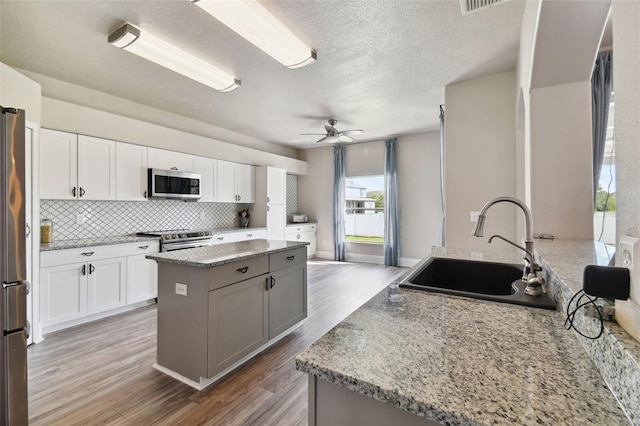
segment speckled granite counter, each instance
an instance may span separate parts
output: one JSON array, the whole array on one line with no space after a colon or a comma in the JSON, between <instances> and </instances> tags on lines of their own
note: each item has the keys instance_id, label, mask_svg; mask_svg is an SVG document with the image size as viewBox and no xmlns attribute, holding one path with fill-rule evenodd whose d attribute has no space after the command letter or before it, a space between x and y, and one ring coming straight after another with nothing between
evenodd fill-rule
<instances>
[{"instance_id":1,"label":"speckled granite counter","mask_svg":"<svg viewBox=\"0 0 640 426\"><path fill-rule=\"evenodd\" d=\"M190 249L147 255L146 258L155 260L161 262L200 267L210 268L237 261L288 250L310 244L305 242L256 239L247 241L234 242Z\"/></svg>"},{"instance_id":2,"label":"speckled granite counter","mask_svg":"<svg viewBox=\"0 0 640 426\"><path fill-rule=\"evenodd\" d=\"M398 288L399 279L377 295L296 358L296 365L299 370L335 384L444 424L628 424L629 420L602 377L573 333L563 328L564 313ZM445 257L469 258L469 253L449 250ZM486 256L484 260L514 261L514 257Z\"/></svg>"},{"instance_id":3,"label":"speckled granite counter","mask_svg":"<svg viewBox=\"0 0 640 426\"><path fill-rule=\"evenodd\" d=\"M91 238L55 241L51 243L41 243L40 247L40 251L45 251L66 249L86 247L119 244L155 240L159 239L156 237L140 237L133 235L123 235L121 236L111 236Z\"/></svg>"}]
</instances>

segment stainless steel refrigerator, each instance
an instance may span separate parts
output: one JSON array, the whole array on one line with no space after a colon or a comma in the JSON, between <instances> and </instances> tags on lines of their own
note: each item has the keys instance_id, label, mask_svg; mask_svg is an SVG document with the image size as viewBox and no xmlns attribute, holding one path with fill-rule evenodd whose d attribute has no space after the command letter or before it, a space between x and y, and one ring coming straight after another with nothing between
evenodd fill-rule
<instances>
[{"instance_id":1,"label":"stainless steel refrigerator","mask_svg":"<svg viewBox=\"0 0 640 426\"><path fill-rule=\"evenodd\" d=\"M29 290L29 284L26 280L26 228L25 205L26 200L25 183L25 110L0 107L1 114L0 127L0 232L0 274L2 278L2 292L0 292L0 323L3 334L0 345L0 406L1 410L0 425L28 425L27 368L27 338L28 334L27 311L27 294Z\"/></svg>"}]
</instances>

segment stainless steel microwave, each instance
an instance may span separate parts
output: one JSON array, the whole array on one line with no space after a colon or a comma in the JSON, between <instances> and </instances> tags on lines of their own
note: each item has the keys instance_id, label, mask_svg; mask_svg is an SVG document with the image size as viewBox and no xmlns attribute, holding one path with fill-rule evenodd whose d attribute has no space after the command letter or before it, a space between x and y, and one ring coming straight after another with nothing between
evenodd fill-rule
<instances>
[{"instance_id":1,"label":"stainless steel microwave","mask_svg":"<svg viewBox=\"0 0 640 426\"><path fill-rule=\"evenodd\" d=\"M201 197L201 175L197 173L174 170L166 170L150 168L148 171L148 188L149 198L156 199L175 199L195 201Z\"/></svg>"}]
</instances>

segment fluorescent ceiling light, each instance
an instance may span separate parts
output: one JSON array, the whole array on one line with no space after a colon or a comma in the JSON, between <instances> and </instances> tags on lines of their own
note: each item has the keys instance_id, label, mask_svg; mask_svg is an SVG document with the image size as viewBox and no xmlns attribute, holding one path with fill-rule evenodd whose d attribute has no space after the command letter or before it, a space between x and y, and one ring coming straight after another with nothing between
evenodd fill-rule
<instances>
[{"instance_id":1,"label":"fluorescent ceiling light","mask_svg":"<svg viewBox=\"0 0 640 426\"><path fill-rule=\"evenodd\" d=\"M316 61L316 52L307 46L255 0L235 0L231 1L209 0L191 0L197 5L257 47L290 69L300 68Z\"/></svg>"},{"instance_id":2,"label":"fluorescent ceiling light","mask_svg":"<svg viewBox=\"0 0 640 426\"><path fill-rule=\"evenodd\" d=\"M222 92L229 92L239 87L242 82L214 66L162 40L147 32L143 32L128 22L109 35L108 41L115 46L128 51L185 76Z\"/></svg>"}]
</instances>

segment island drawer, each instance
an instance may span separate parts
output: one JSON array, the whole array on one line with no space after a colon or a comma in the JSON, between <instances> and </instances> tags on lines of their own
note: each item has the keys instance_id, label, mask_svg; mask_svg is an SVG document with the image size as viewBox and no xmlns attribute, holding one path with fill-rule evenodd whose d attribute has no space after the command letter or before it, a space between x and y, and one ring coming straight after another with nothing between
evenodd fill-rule
<instances>
[{"instance_id":1,"label":"island drawer","mask_svg":"<svg viewBox=\"0 0 640 426\"><path fill-rule=\"evenodd\" d=\"M269 264L267 256L260 256L258 257L252 258L218 266L215 269L214 279L209 282L209 291L231 284L255 277L269 272Z\"/></svg>"},{"instance_id":2,"label":"island drawer","mask_svg":"<svg viewBox=\"0 0 640 426\"><path fill-rule=\"evenodd\" d=\"M307 261L306 247L301 247L294 249L276 253L270 255L270 270L273 271L299 264Z\"/></svg>"}]
</instances>

